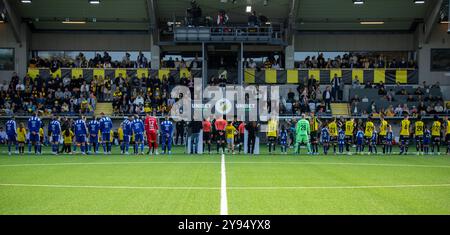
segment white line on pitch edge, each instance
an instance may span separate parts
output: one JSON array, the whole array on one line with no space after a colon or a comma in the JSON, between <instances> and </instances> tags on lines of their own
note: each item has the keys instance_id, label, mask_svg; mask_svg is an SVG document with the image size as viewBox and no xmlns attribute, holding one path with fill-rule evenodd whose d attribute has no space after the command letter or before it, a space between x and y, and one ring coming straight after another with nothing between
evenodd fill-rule
<instances>
[{"instance_id":1,"label":"white line on pitch edge","mask_svg":"<svg viewBox=\"0 0 450 235\"><path fill-rule=\"evenodd\" d=\"M227 195L226 176L225 159L224 154L222 154L221 159L221 187L220 206L220 215L228 215L228 208Z\"/></svg>"},{"instance_id":2,"label":"white line on pitch edge","mask_svg":"<svg viewBox=\"0 0 450 235\"><path fill-rule=\"evenodd\" d=\"M444 168L450 168L450 165L431 165L409 164L405 164L373 163L360 163L338 162L306 162L284 161L266 161L262 162L242 161L237 162L228 162L228 164L282 164L305 165L338 165L361 166L375 166L398 167L405 167ZM165 162L156 162L150 161L146 162L142 161L143 162L80 162L58 163L41 163L19 164L0 164L0 167L4 167L39 166L51 166L90 165L121 165L144 164L217 164L217 162L211 161L191 161L182 162L184 161L173 162L169 161Z\"/></svg>"},{"instance_id":3,"label":"white line on pitch edge","mask_svg":"<svg viewBox=\"0 0 450 235\"><path fill-rule=\"evenodd\" d=\"M221 190L221 213L227 214L227 198L226 191L229 190L292 190L325 189L359 189L382 188L409 188L432 187L450 187L450 184L424 184L402 185L368 185L336 186L246 186L226 187L226 180L221 181L225 183L225 187L217 187L173 186L127 186L83 185L63 185L41 184L28 184L6 183L0 183L0 187L33 187L56 188L74 188L85 189L83 188L92 189L131 189L154 190Z\"/></svg>"}]
</instances>

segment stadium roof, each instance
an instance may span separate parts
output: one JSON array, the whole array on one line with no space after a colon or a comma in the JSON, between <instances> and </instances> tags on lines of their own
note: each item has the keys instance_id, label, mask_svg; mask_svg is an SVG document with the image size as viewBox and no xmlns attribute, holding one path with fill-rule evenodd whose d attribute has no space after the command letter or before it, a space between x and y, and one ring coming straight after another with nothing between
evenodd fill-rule
<instances>
[{"instance_id":1,"label":"stadium roof","mask_svg":"<svg viewBox=\"0 0 450 235\"><path fill-rule=\"evenodd\" d=\"M287 23L291 12L295 19L295 29L300 30L413 30L418 22L423 22L432 7L434 1L428 0L423 4L414 4L414 0L366 0L363 5L354 5L352 0L236 0L234 4L232 0L197 0L205 16L216 16L218 10L223 9L227 11L232 23L246 23L248 15L245 11L246 5L251 5L252 9L267 16L271 22ZM72 0L68 1L54 0L32 0L32 4L25 4L18 0L11 0L12 6L21 19L30 23L33 29L40 30L150 30L153 16L160 21L178 21L184 17L187 9L190 5L190 0L102 0L99 5L89 4L89 0ZM359 22L363 20L372 21L384 21L383 25L363 25ZM62 24L66 19L77 21L84 20L87 24Z\"/></svg>"}]
</instances>

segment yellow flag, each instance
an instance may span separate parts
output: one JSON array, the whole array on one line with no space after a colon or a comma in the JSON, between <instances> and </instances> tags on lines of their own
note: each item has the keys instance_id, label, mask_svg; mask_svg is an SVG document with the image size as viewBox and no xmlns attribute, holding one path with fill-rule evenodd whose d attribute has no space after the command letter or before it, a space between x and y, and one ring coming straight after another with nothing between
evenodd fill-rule
<instances>
[{"instance_id":1,"label":"yellow flag","mask_svg":"<svg viewBox=\"0 0 450 235\"><path fill-rule=\"evenodd\" d=\"M407 70L403 69L398 69L400 70L396 70L396 82L403 84L406 84L407 82Z\"/></svg>"},{"instance_id":2,"label":"yellow flag","mask_svg":"<svg viewBox=\"0 0 450 235\"><path fill-rule=\"evenodd\" d=\"M360 84L364 83L364 70L362 69L353 69L352 72L352 81L356 79L358 79L360 83Z\"/></svg>"},{"instance_id":3,"label":"yellow flag","mask_svg":"<svg viewBox=\"0 0 450 235\"><path fill-rule=\"evenodd\" d=\"M167 79L170 73L170 69L159 69L158 72L158 76L161 81L164 75L165 75Z\"/></svg>"},{"instance_id":4,"label":"yellow flag","mask_svg":"<svg viewBox=\"0 0 450 235\"><path fill-rule=\"evenodd\" d=\"M244 74L244 82L248 84L255 83L255 69L245 69Z\"/></svg>"},{"instance_id":5,"label":"yellow flag","mask_svg":"<svg viewBox=\"0 0 450 235\"><path fill-rule=\"evenodd\" d=\"M39 75L40 70L36 68L28 68L28 74L32 79L36 78L37 75Z\"/></svg>"},{"instance_id":6,"label":"yellow flag","mask_svg":"<svg viewBox=\"0 0 450 235\"><path fill-rule=\"evenodd\" d=\"M143 73L145 77L148 77L148 69L139 68L138 70L137 68L136 74L139 79L143 78L142 77L142 75Z\"/></svg>"},{"instance_id":7,"label":"yellow flag","mask_svg":"<svg viewBox=\"0 0 450 235\"><path fill-rule=\"evenodd\" d=\"M277 81L277 70L275 69L266 69L265 72L265 79L266 83L276 83Z\"/></svg>"},{"instance_id":8,"label":"yellow flag","mask_svg":"<svg viewBox=\"0 0 450 235\"><path fill-rule=\"evenodd\" d=\"M115 69L115 77L119 77L119 73L120 75L121 73L123 78L127 78L127 71L126 69L118 68L119 69Z\"/></svg>"},{"instance_id":9,"label":"yellow flag","mask_svg":"<svg viewBox=\"0 0 450 235\"><path fill-rule=\"evenodd\" d=\"M54 72L50 71L50 76L51 74L52 78L56 78L58 75L61 79L61 69L59 69Z\"/></svg>"},{"instance_id":10,"label":"yellow flag","mask_svg":"<svg viewBox=\"0 0 450 235\"><path fill-rule=\"evenodd\" d=\"M77 68L71 70L71 76L72 74L71 79L72 77L79 78L81 75L83 78L83 69Z\"/></svg>"},{"instance_id":11,"label":"yellow flag","mask_svg":"<svg viewBox=\"0 0 450 235\"><path fill-rule=\"evenodd\" d=\"M287 83L293 83L295 84L299 82L298 75L298 70L296 69L290 69L288 70L287 71Z\"/></svg>"},{"instance_id":12,"label":"yellow flag","mask_svg":"<svg viewBox=\"0 0 450 235\"><path fill-rule=\"evenodd\" d=\"M375 69L374 72L374 83L378 83L382 82L385 83L385 69Z\"/></svg>"},{"instance_id":13,"label":"yellow flag","mask_svg":"<svg viewBox=\"0 0 450 235\"><path fill-rule=\"evenodd\" d=\"M316 81L320 81L320 69L309 69L308 72L308 79L311 78L312 75Z\"/></svg>"},{"instance_id":14,"label":"yellow flag","mask_svg":"<svg viewBox=\"0 0 450 235\"><path fill-rule=\"evenodd\" d=\"M330 69L330 81L333 79L335 74L336 74L338 78L341 77L342 77L342 70L340 69Z\"/></svg>"}]
</instances>

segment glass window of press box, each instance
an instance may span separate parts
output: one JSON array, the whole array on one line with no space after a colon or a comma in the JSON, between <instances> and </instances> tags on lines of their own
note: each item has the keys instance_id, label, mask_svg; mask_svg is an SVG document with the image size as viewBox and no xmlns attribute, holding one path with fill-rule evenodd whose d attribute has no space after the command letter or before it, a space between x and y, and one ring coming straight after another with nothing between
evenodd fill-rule
<instances>
[{"instance_id":1,"label":"glass window of press box","mask_svg":"<svg viewBox=\"0 0 450 235\"><path fill-rule=\"evenodd\" d=\"M0 70L14 70L14 49L8 48L0 48Z\"/></svg>"}]
</instances>

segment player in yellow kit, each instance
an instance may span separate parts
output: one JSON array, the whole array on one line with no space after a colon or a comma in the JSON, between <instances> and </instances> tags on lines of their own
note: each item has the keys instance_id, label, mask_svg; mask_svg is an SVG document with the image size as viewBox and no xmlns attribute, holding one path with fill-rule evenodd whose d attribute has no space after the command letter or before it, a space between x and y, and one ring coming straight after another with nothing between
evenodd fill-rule
<instances>
[{"instance_id":1,"label":"player in yellow kit","mask_svg":"<svg viewBox=\"0 0 450 235\"><path fill-rule=\"evenodd\" d=\"M386 136L388 132L388 129L389 123L385 120L383 115L381 115L380 118L380 122L379 131L380 129L379 135L379 139L380 141L383 145L383 154L385 154L387 149L385 148L387 147L386 142Z\"/></svg>"},{"instance_id":2,"label":"player in yellow kit","mask_svg":"<svg viewBox=\"0 0 450 235\"><path fill-rule=\"evenodd\" d=\"M322 122L316 117L314 112L311 112L310 119L309 118L310 126L310 135L311 149L313 154L318 154L318 152L319 146L318 148L319 143L318 139L319 133L319 127L322 126Z\"/></svg>"},{"instance_id":3,"label":"player in yellow kit","mask_svg":"<svg viewBox=\"0 0 450 235\"><path fill-rule=\"evenodd\" d=\"M420 115L416 118L419 119L415 122L414 127L414 138L416 143L416 147L417 155L418 155L422 153L423 155L423 145L424 127L424 123L421 116Z\"/></svg>"},{"instance_id":4,"label":"player in yellow kit","mask_svg":"<svg viewBox=\"0 0 450 235\"><path fill-rule=\"evenodd\" d=\"M232 124L232 122L229 122L225 128L225 135L228 146L228 153L229 153L231 149L232 154L235 154L234 149L234 137L237 131L235 127Z\"/></svg>"},{"instance_id":5,"label":"player in yellow kit","mask_svg":"<svg viewBox=\"0 0 450 235\"><path fill-rule=\"evenodd\" d=\"M118 135L118 143L120 147L121 151L121 152L125 152L124 145L122 145L124 138L123 126L122 123L121 124L117 131Z\"/></svg>"},{"instance_id":6,"label":"player in yellow kit","mask_svg":"<svg viewBox=\"0 0 450 235\"><path fill-rule=\"evenodd\" d=\"M277 137L277 133L278 123L276 119L277 118L272 117L268 122L267 129L267 136L269 148L269 153L272 153L272 147L275 152L275 146ZM227 127L228 129L228 126Z\"/></svg>"},{"instance_id":7,"label":"player in yellow kit","mask_svg":"<svg viewBox=\"0 0 450 235\"><path fill-rule=\"evenodd\" d=\"M441 134L441 129L442 125L440 121L439 122L439 118L436 114L434 117L434 121L432 125L431 131L432 139L432 151L433 155L435 152L435 148L436 146L436 151L439 156L440 152L440 148Z\"/></svg>"},{"instance_id":8,"label":"player in yellow kit","mask_svg":"<svg viewBox=\"0 0 450 235\"><path fill-rule=\"evenodd\" d=\"M408 151L409 140L410 136L410 123L409 116L407 115L405 115L403 120L401 122L401 127L399 141L400 139L400 155L404 154L406 155Z\"/></svg>"},{"instance_id":9,"label":"player in yellow kit","mask_svg":"<svg viewBox=\"0 0 450 235\"><path fill-rule=\"evenodd\" d=\"M347 154L350 154L350 147L353 143L353 139L355 127L355 123L354 118L351 118L345 122L345 141Z\"/></svg>"},{"instance_id":10,"label":"player in yellow kit","mask_svg":"<svg viewBox=\"0 0 450 235\"><path fill-rule=\"evenodd\" d=\"M365 130L364 135L366 143L369 147L369 151L368 153L369 155L371 151L372 152L373 145L372 136L375 130L375 126L373 122L372 121L371 117L368 117L368 118L365 124Z\"/></svg>"},{"instance_id":11,"label":"player in yellow kit","mask_svg":"<svg viewBox=\"0 0 450 235\"><path fill-rule=\"evenodd\" d=\"M444 119L444 123L446 130L445 132L446 134L447 151L446 152L448 156L450 153L450 121L448 120L448 116L445 116Z\"/></svg>"},{"instance_id":12,"label":"player in yellow kit","mask_svg":"<svg viewBox=\"0 0 450 235\"><path fill-rule=\"evenodd\" d=\"M17 130L17 140L19 147L19 152L20 154L24 154L24 145L26 141L26 139L27 131L23 122L22 122Z\"/></svg>"},{"instance_id":13,"label":"player in yellow kit","mask_svg":"<svg viewBox=\"0 0 450 235\"><path fill-rule=\"evenodd\" d=\"M328 128L330 135L330 142L333 146L333 151L335 155L336 153L336 148L338 133L338 129L336 119L336 117L334 117L332 121L328 124Z\"/></svg>"}]
</instances>

